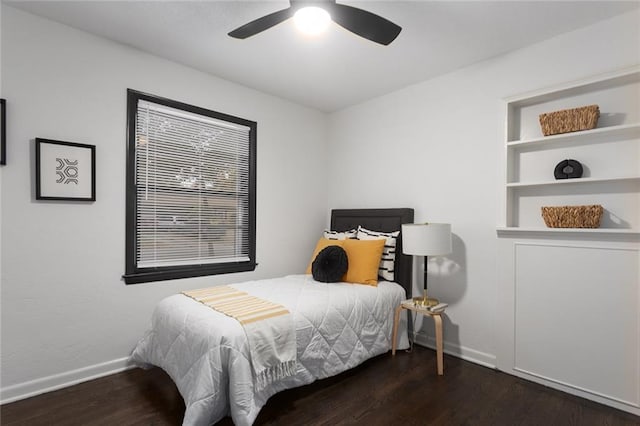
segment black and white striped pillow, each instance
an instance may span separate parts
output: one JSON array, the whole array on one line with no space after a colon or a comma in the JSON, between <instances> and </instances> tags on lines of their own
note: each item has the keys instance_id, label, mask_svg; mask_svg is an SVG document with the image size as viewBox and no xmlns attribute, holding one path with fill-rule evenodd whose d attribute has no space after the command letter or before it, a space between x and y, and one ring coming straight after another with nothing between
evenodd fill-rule
<instances>
[{"instance_id":1,"label":"black and white striped pillow","mask_svg":"<svg viewBox=\"0 0 640 426\"><path fill-rule=\"evenodd\" d=\"M400 231L390 232L382 232L369 230L360 226L359 225L357 233L357 239L362 240L386 239L379 267L378 275L383 279L387 281L394 281L394 268L396 253L396 244Z\"/></svg>"},{"instance_id":2,"label":"black and white striped pillow","mask_svg":"<svg viewBox=\"0 0 640 426\"><path fill-rule=\"evenodd\" d=\"M342 232L330 230L325 230L323 235L325 239L334 240L356 239L357 233L357 229L354 229Z\"/></svg>"}]
</instances>

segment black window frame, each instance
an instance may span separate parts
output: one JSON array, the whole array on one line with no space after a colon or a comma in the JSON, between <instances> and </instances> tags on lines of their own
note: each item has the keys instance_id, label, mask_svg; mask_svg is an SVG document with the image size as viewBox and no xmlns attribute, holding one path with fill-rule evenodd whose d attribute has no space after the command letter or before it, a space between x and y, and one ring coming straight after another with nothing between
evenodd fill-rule
<instances>
[{"instance_id":1,"label":"black window frame","mask_svg":"<svg viewBox=\"0 0 640 426\"><path fill-rule=\"evenodd\" d=\"M181 102L145 93L131 89L127 89L127 155L126 188L126 228L125 273L123 277L126 284L132 284L232 273L252 271L256 268L256 174L257 162L256 158L257 122ZM236 124L242 125L250 128L249 137L249 183L249 199L248 238L249 260L209 264L153 267L139 268L136 260L137 246L137 200L135 159L136 155L136 120L139 100L142 100Z\"/></svg>"}]
</instances>

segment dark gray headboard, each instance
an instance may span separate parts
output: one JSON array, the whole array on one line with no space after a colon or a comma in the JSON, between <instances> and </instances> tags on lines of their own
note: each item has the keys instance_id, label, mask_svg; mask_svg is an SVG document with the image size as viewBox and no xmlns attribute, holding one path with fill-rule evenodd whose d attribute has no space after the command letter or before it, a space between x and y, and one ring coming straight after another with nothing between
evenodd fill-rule
<instances>
[{"instance_id":1,"label":"dark gray headboard","mask_svg":"<svg viewBox=\"0 0 640 426\"><path fill-rule=\"evenodd\" d=\"M395 209L335 209L331 211L331 230L344 231L356 228L360 225L371 230L386 232L392 232L401 230L401 225L405 223L413 223L414 219L414 210L410 208L399 208ZM412 293L412 256L402 254L402 232L397 243L396 251L395 272L395 281L402 285L406 291L407 297L411 297Z\"/></svg>"}]
</instances>

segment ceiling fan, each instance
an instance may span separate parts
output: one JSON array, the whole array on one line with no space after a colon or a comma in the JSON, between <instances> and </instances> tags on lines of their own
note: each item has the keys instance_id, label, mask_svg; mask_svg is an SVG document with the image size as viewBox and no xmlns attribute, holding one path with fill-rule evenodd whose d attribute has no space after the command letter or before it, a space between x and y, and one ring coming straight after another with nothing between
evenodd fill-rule
<instances>
[{"instance_id":1,"label":"ceiling fan","mask_svg":"<svg viewBox=\"0 0 640 426\"><path fill-rule=\"evenodd\" d=\"M332 21L355 34L371 41L384 45L390 44L398 35L402 28L394 23L380 16L356 7L340 4L333 0L318 0L314 1L304 0L290 0L289 7L264 16L248 23L228 33L229 36L240 39L245 39L270 28L292 17L299 11L312 7L323 9L329 14Z\"/></svg>"}]
</instances>

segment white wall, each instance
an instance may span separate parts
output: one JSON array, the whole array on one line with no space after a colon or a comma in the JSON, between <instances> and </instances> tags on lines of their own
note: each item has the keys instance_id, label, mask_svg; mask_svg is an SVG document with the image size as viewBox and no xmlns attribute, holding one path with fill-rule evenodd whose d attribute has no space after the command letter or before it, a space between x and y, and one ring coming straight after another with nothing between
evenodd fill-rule
<instances>
[{"instance_id":1,"label":"white wall","mask_svg":"<svg viewBox=\"0 0 640 426\"><path fill-rule=\"evenodd\" d=\"M0 166L0 291L2 286L2 275L3 277L2 268L2 237L1 239L2 231L2 179L4 167ZM0 98L4 98L4 94L2 90L2 32L0 26ZM2 15L3 5L0 1L0 25L2 21ZM0 364L1 366L2 355L1 350L2 346L1 343L1 336L0 338ZM2 301L0 297L0 320L2 317ZM0 337L1 335L1 324L0 326ZM0 387L1 385L1 379L0 381Z\"/></svg>"},{"instance_id":2,"label":"white wall","mask_svg":"<svg viewBox=\"0 0 640 426\"><path fill-rule=\"evenodd\" d=\"M501 189L503 183L504 105L502 99L509 96L634 65L640 63L640 14L636 11L448 74L398 91L331 115L329 121L329 208L354 207L415 207L417 221L451 222L454 235L454 250L445 264L430 264L430 287L432 293L450 304L445 321L445 350L495 367L496 345L503 336L496 334L495 319L497 269L504 266L496 255L497 238L495 229L500 215ZM422 270L416 272L415 292L422 283ZM433 336L432 324L425 324L423 333Z\"/></svg>"},{"instance_id":3,"label":"white wall","mask_svg":"<svg viewBox=\"0 0 640 426\"><path fill-rule=\"evenodd\" d=\"M2 241L1 237L2 233L2 181L3 169L4 168L0 167L0 289L2 284L2 261L1 263L2 255ZM4 95L2 89L2 32L0 29L0 98L3 98ZM2 11L3 7L2 2L0 2L0 24L2 21ZM0 319L1 317L2 308L1 305L1 298L0 300ZM0 363L2 356L0 350ZM1 343L0 348L1 350Z\"/></svg>"},{"instance_id":4,"label":"white wall","mask_svg":"<svg viewBox=\"0 0 640 426\"><path fill-rule=\"evenodd\" d=\"M288 102L26 13L4 5L2 16L2 94L10 101L9 164L2 169L2 285L2 401L125 366L124 361L147 327L154 305L163 297L185 289L302 272L326 218L326 115ZM127 87L253 120L258 122L257 247L258 268L256 272L125 286L120 276L124 273L125 209L126 95ZM34 137L39 137L97 145L97 201L93 203L45 202L34 200Z\"/></svg>"}]
</instances>

